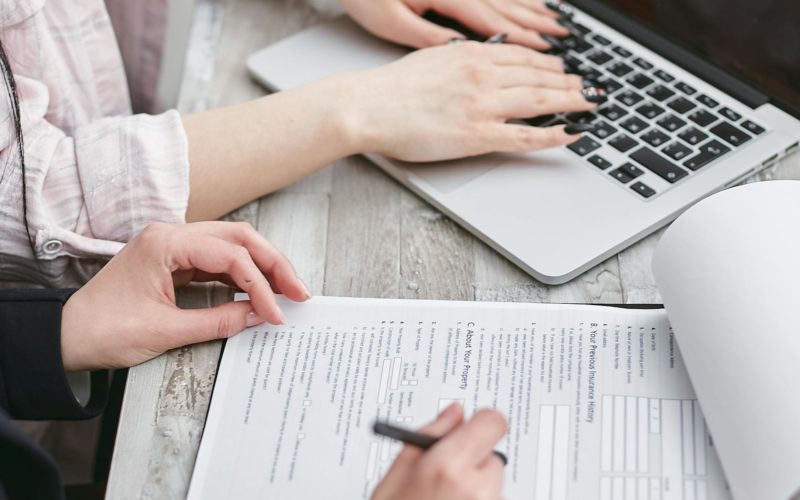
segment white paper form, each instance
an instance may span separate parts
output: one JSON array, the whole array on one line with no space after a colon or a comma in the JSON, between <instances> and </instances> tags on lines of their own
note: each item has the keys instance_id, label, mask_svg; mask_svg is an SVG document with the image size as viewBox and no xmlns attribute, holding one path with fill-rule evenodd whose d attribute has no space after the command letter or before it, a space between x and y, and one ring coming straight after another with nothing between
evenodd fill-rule
<instances>
[{"instance_id":1,"label":"white paper form","mask_svg":"<svg viewBox=\"0 0 800 500\"><path fill-rule=\"evenodd\" d=\"M304 304L281 303L287 318L285 327L261 326L247 330L227 342L190 490L189 499L251 498L368 498L401 447L398 443L373 435L371 428L376 417L415 429L431 419L453 400L464 404L467 415L484 406L500 409L509 419L509 432L496 448L507 454L505 499L698 500L727 498L724 479L680 355L674 343L664 310L638 311L604 307L326 298L318 297Z\"/></svg>"},{"instance_id":2,"label":"white paper form","mask_svg":"<svg viewBox=\"0 0 800 500\"><path fill-rule=\"evenodd\" d=\"M654 271L689 372L719 449L719 454L737 500L784 500L800 489L800 325L800 181L773 181L738 187L718 194L698 204L678 219L662 238L654 260Z\"/></svg>"}]
</instances>

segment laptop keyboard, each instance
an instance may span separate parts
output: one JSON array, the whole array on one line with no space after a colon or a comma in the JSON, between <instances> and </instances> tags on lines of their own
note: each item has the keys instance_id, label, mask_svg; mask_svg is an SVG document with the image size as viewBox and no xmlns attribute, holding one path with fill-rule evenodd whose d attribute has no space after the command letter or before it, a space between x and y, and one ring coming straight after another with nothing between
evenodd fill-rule
<instances>
[{"instance_id":1,"label":"laptop keyboard","mask_svg":"<svg viewBox=\"0 0 800 500\"><path fill-rule=\"evenodd\" d=\"M546 126L575 123L593 123L596 127L568 147L573 153L587 160L589 164L605 173L609 181L622 184L645 199L651 198L735 150L765 131L764 127L732 110L660 68L654 62L637 56L580 23L571 22L567 25L573 35L560 40L561 48L550 53L563 56L568 72L579 74L606 89L610 99L593 112L550 115L524 120L532 126ZM627 161L616 161L602 152L608 146L623 154ZM654 174L668 183L650 183L646 183L646 170Z\"/></svg>"}]
</instances>

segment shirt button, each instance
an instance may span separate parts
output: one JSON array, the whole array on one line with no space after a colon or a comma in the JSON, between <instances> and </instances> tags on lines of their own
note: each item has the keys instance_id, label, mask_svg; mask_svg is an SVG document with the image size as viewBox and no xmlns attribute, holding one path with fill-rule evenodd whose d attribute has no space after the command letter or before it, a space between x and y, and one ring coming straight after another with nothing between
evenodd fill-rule
<instances>
[{"instance_id":1,"label":"shirt button","mask_svg":"<svg viewBox=\"0 0 800 500\"><path fill-rule=\"evenodd\" d=\"M63 242L56 240L50 240L45 243L43 248L44 248L45 253L54 254L60 251L63 247Z\"/></svg>"}]
</instances>

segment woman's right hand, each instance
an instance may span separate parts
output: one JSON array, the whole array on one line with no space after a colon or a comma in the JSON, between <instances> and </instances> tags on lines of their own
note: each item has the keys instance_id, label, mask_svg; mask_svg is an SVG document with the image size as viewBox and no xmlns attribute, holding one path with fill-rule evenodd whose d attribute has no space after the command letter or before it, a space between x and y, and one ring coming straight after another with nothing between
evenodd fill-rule
<instances>
[{"instance_id":1,"label":"woman's right hand","mask_svg":"<svg viewBox=\"0 0 800 500\"><path fill-rule=\"evenodd\" d=\"M463 408L454 403L442 412L435 421L420 430L426 434L444 437L429 450L425 451L407 445L398 456L389 471L374 491L372 500L500 500L504 474L504 464L493 453L494 446L507 432L506 418L494 410L480 410L467 422L463 422Z\"/></svg>"},{"instance_id":2,"label":"woman's right hand","mask_svg":"<svg viewBox=\"0 0 800 500\"><path fill-rule=\"evenodd\" d=\"M560 112L592 111L597 105L583 97L581 76L565 74L562 59L515 45L496 45L467 42L416 51L393 63L375 69L333 77L329 83L337 83L346 130L353 140L356 152L375 152L402 160L415 162L447 160L498 151L509 152L531 151L571 143L578 137L564 133L564 127L538 128L506 121Z\"/></svg>"}]
</instances>

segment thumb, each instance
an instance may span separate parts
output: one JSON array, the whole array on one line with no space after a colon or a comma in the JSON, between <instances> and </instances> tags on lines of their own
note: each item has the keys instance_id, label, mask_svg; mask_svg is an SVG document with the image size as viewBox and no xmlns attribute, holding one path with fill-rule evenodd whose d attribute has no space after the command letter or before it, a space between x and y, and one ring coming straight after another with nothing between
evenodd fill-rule
<instances>
[{"instance_id":1,"label":"thumb","mask_svg":"<svg viewBox=\"0 0 800 500\"><path fill-rule=\"evenodd\" d=\"M175 334L170 338L171 348L220 339L228 338L240 332L248 327L263 323L265 320L256 315L249 301L235 301L209 308L197 309L180 309L175 311L174 326L169 330Z\"/></svg>"},{"instance_id":2,"label":"thumb","mask_svg":"<svg viewBox=\"0 0 800 500\"><path fill-rule=\"evenodd\" d=\"M409 46L417 48L422 48L446 44L450 40L455 38L464 39L464 35L455 30L439 26L423 18L405 5L399 4L394 15L394 25L392 29L393 33L389 34L388 37L393 38L397 42Z\"/></svg>"}]
</instances>

